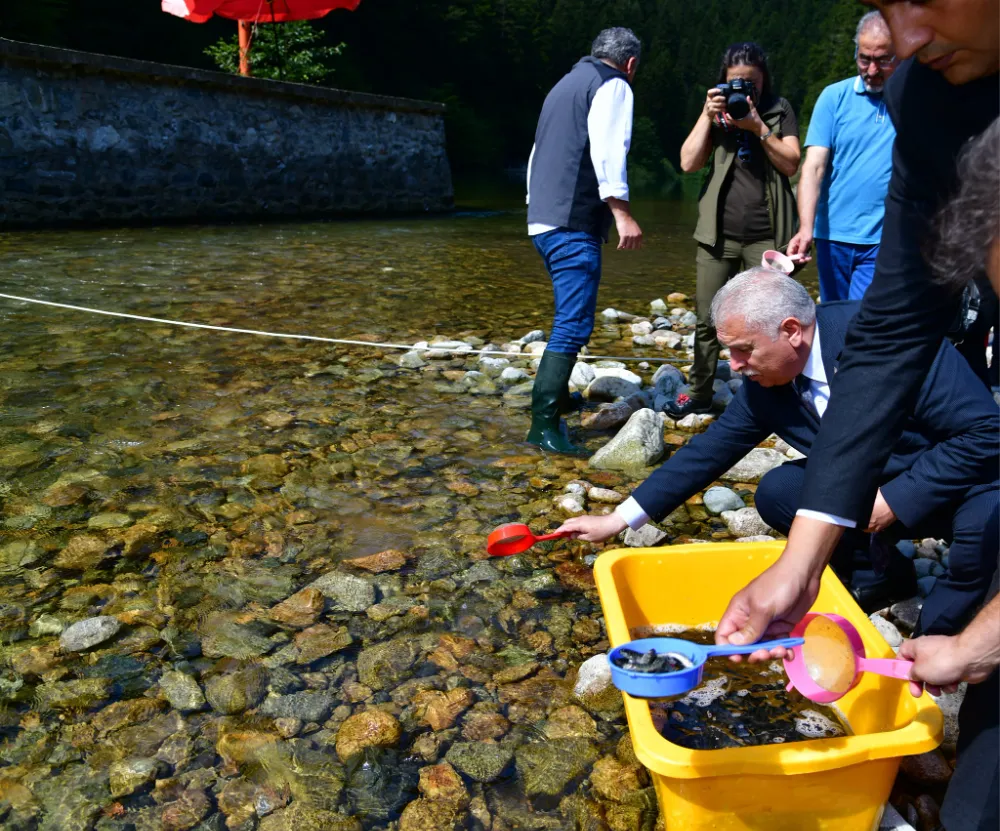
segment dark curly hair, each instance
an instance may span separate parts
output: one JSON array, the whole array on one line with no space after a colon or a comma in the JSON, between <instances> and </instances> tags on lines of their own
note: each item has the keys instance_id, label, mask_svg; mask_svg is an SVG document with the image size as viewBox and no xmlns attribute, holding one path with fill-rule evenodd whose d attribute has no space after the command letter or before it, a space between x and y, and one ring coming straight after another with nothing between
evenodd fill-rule
<instances>
[{"instance_id":1,"label":"dark curly hair","mask_svg":"<svg viewBox=\"0 0 1000 831\"><path fill-rule=\"evenodd\" d=\"M1000 234L1000 119L996 119L982 134L968 142L959 157L957 168L957 190L934 217L932 233L924 253L930 267L937 280L959 291L969 282L984 275L990 250Z\"/></svg>"},{"instance_id":2,"label":"dark curly hair","mask_svg":"<svg viewBox=\"0 0 1000 831\"><path fill-rule=\"evenodd\" d=\"M723 55L717 83L721 84L726 82L728 69L734 66L751 66L760 70L763 76L763 88L759 92L760 101L767 101L772 96L771 81L771 76L768 68L766 55L762 47L753 42L741 42L730 45Z\"/></svg>"}]
</instances>

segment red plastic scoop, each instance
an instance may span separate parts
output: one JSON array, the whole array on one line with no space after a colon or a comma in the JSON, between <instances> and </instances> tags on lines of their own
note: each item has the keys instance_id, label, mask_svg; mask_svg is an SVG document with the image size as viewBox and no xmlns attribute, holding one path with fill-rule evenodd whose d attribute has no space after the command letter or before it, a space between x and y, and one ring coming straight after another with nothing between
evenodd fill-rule
<instances>
[{"instance_id":1,"label":"red plastic scoop","mask_svg":"<svg viewBox=\"0 0 1000 831\"><path fill-rule=\"evenodd\" d=\"M538 542L570 536L572 532L559 532L539 536L535 536L525 524L517 523L509 523L500 526L493 530L488 537L487 544L487 553L493 556L509 556L518 554L530 548Z\"/></svg>"}]
</instances>

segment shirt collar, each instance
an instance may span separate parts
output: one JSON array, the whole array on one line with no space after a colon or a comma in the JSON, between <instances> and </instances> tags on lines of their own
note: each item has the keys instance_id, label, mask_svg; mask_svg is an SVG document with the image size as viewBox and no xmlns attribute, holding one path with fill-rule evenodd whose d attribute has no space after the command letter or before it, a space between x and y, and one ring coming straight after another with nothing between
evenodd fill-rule
<instances>
[{"instance_id":1,"label":"shirt collar","mask_svg":"<svg viewBox=\"0 0 1000 831\"><path fill-rule=\"evenodd\" d=\"M820 329L818 319L814 327L814 333L809 355L801 374L811 380L824 384L828 383L826 370L823 362L820 341Z\"/></svg>"}]
</instances>

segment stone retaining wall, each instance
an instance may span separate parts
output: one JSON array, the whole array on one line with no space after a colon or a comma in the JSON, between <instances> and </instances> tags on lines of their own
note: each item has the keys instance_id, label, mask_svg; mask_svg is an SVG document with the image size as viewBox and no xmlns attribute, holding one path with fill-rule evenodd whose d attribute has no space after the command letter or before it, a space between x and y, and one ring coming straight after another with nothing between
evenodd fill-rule
<instances>
[{"instance_id":1,"label":"stone retaining wall","mask_svg":"<svg viewBox=\"0 0 1000 831\"><path fill-rule=\"evenodd\" d=\"M445 149L444 105L256 79L0 40L0 228L82 222L105 223L398 212L445 211L453 206L452 182Z\"/></svg>"}]
</instances>

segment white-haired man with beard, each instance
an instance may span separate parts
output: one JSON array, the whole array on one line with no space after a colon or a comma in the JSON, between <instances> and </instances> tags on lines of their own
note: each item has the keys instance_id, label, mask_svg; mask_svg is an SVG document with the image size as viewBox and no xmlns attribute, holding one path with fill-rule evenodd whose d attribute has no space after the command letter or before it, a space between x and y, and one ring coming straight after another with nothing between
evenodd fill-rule
<instances>
[{"instance_id":1,"label":"white-haired man with beard","mask_svg":"<svg viewBox=\"0 0 1000 831\"><path fill-rule=\"evenodd\" d=\"M896 69L897 61L890 30L879 11L871 11L860 18L855 37L855 62L859 74L824 88L813 111L805 144L806 154L797 190L799 229L788 245L787 253L805 255L814 242L822 301L860 300L873 277L884 215L884 204L892 168L892 148L896 132L883 99L883 87Z\"/></svg>"}]
</instances>

